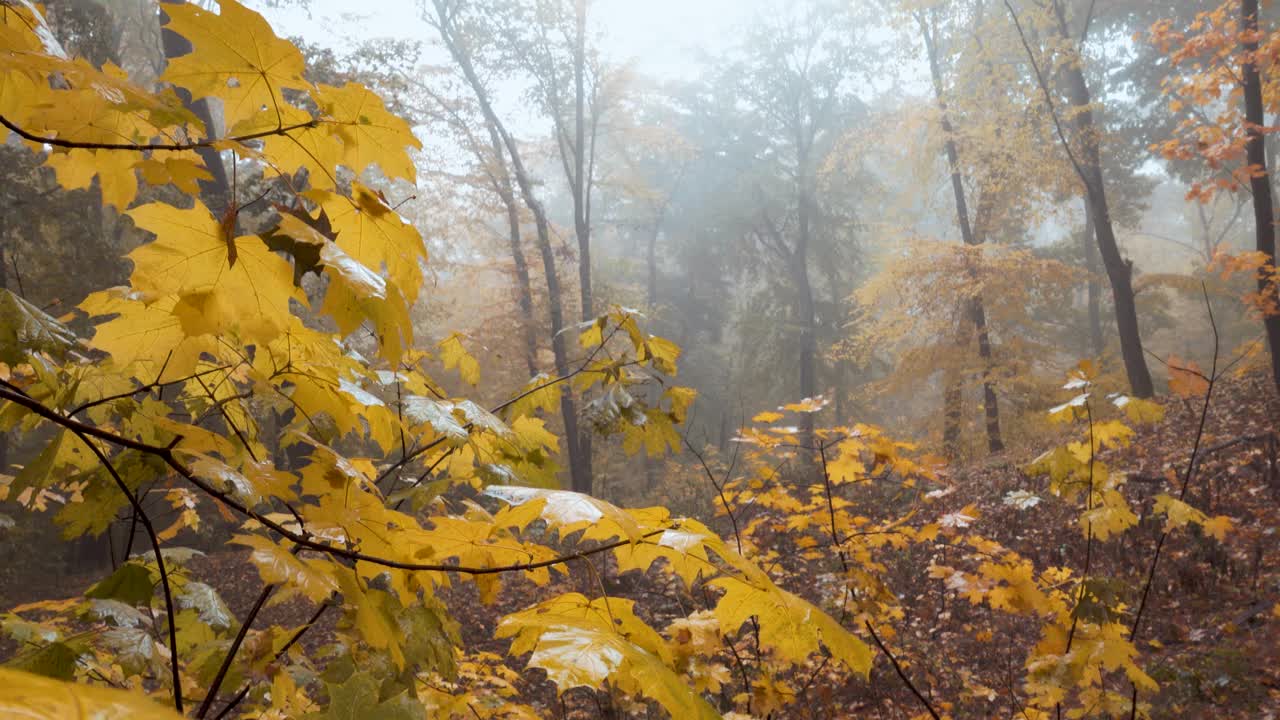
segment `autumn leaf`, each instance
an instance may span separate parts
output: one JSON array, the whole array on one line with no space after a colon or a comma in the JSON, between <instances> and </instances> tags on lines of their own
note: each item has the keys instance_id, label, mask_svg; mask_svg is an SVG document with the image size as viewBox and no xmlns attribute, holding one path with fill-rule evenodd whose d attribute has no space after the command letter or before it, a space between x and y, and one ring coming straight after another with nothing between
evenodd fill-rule
<instances>
[{"instance_id":1,"label":"autumn leaf","mask_svg":"<svg viewBox=\"0 0 1280 720\"><path fill-rule=\"evenodd\" d=\"M439 343L438 347L442 361L446 369L457 369L463 381L474 386L480 381L480 369L478 361L463 347L461 340L462 336L458 333L453 333Z\"/></svg>"},{"instance_id":2,"label":"autumn leaf","mask_svg":"<svg viewBox=\"0 0 1280 720\"><path fill-rule=\"evenodd\" d=\"M801 598L779 588L761 572L757 571L745 578L726 576L707 583L726 592L716 605L715 614L724 634L735 633L752 618L758 619L761 645L777 652L780 657L793 664L802 664L823 645L839 661L855 672L865 676L871 671L872 655L866 644L850 633L828 615Z\"/></svg>"},{"instance_id":3,"label":"autumn leaf","mask_svg":"<svg viewBox=\"0 0 1280 720\"><path fill-rule=\"evenodd\" d=\"M496 633L498 638L513 637L512 654L531 653L529 666L543 668L561 692L574 687L597 687L611 681L624 691L653 698L675 718L697 718L709 720L720 716L669 667L673 657L664 639L635 615L633 600L605 597L589 600L581 594L570 593L543 602L531 608L505 616L500 622Z\"/></svg>"},{"instance_id":4,"label":"autumn leaf","mask_svg":"<svg viewBox=\"0 0 1280 720\"><path fill-rule=\"evenodd\" d=\"M196 3L169 4L163 9L168 18L166 28L187 38L193 46L193 51L170 61L161 79L186 88L195 98L214 97L222 101L225 125L233 129L242 121L266 111L276 118L280 109L287 106L283 92L287 90L305 90L310 86L303 78L304 61L300 52L290 43L277 37L262 16L233 0L220 0L218 14L211 13Z\"/></svg>"},{"instance_id":5,"label":"autumn leaf","mask_svg":"<svg viewBox=\"0 0 1280 720\"><path fill-rule=\"evenodd\" d=\"M60 681L10 669L0 667L0 716L15 718L135 718L139 720L179 720L182 716L139 693Z\"/></svg>"},{"instance_id":6,"label":"autumn leaf","mask_svg":"<svg viewBox=\"0 0 1280 720\"><path fill-rule=\"evenodd\" d=\"M139 227L156 235L156 240L138 248L128 255L136 265L133 278L134 288L160 296L176 295L179 299L172 309L187 336L222 333L238 328L247 339L269 341L289 328L291 313L290 301L305 302L305 298L291 282L292 271L287 262L272 253L255 237L241 237L228 242L218 220L197 200L191 209L183 210L161 203L152 203L130 210L128 214ZM232 264L229 250L236 248L237 263Z\"/></svg>"},{"instance_id":7,"label":"autumn leaf","mask_svg":"<svg viewBox=\"0 0 1280 720\"><path fill-rule=\"evenodd\" d=\"M1169 389L1181 398L1196 398L1201 397L1208 391L1209 381L1196 363L1188 360L1182 360L1172 355L1168 360L1169 380Z\"/></svg>"}]
</instances>

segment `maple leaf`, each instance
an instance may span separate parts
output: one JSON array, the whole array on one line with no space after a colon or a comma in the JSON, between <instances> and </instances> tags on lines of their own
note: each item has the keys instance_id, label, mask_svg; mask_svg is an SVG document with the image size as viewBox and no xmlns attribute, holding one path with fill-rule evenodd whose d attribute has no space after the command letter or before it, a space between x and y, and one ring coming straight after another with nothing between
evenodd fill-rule
<instances>
[{"instance_id":1,"label":"maple leaf","mask_svg":"<svg viewBox=\"0 0 1280 720\"><path fill-rule=\"evenodd\" d=\"M419 264L427 259L426 248L418 231L387 204L379 194L357 181L352 183L352 197L348 198L320 190L309 191L306 196L320 205L328 217L338 245L353 258L375 272L385 272L400 290L409 304L415 303L422 284L422 274Z\"/></svg>"},{"instance_id":2,"label":"maple leaf","mask_svg":"<svg viewBox=\"0 0 1280 720\"><path fill-rule=\"evenodd\" d=\"M736 632L753 617L757 618L761 645L776 651L783 659L795 664L803 664L810 654L818 652L821 643L831 654L851 670L865 676L869 674L873 658L868 646L819 609L803 599L779 588L759 570L754 570L745 578L728 576L715 579L707 584L724 589L725 593L716 606L715 613L723 632L727 634Z\"/></svg>"},{"instance_id":3,"label":"maple leaf","mask_svg":"<svg viewBox=\"0 0 1280 720\"><path fill-rule=\"evenodd\" d=\"M168 21L166 28L185 37L193 46L192 52L171 60L161 79L186 88L195 98L214 97L222 101L225 125L229 128L264 111L271 112L276 120L281 108L287 107L283 94L285 89L302 90L310 87L303 77L304 60L300 51L290 43L277 37L263 17L233 0L221 0L219 14L214 14L193 3L170 4L164 8Z\"/></svg>"},{"instance_id":4,"label":"maple leaf","mask_svg":"<svg viewBox=\"0 0 1280 720\"><path fill-rule=\"evenodd\" d=\"M393 366L397 366L406 348L412 344L413 332L408 305L399 289L351 257L333 242L325 242L320 249L320 260L330 281L322 308L336 323L343 334L349 335L368 321L373 325L384 358ZM294 218L284 215L282 226Z\"/></svg>"},{"instance_id":5,"label":"maple leaf","mask_svg":"<svg viewBox=\"0 0 1280 720\"><path fill-rule=\"evenodd\" d=\"M41 352L60 356L76 345L76 336L69 328L20 296L7 289L0 289L0 361L16 364L24 360L29 352Z\"/></svg>"},{"instance_id":6,"label":"maple leaf","mask_svg":"<svg viewBox=\"0 0 1280 720\"><path fill-rule=\"evenodd\" d=\"M61 681L11 669L0 667L0 717L57 718L85 717L102 718L126 717L141 720L179 720L182 716L139 693Z\"/></svg>"},{"instance_id":7,"label":"maple leaf","mask_svg":"<svg viewBox=\"0 0 1280 720\"><path fill-rule=\"evenodd\" d=\"M386 176L415 182L416 174L414 164L405 152L406 147L422 148L420 143L405 120L387 111L380 97L359 83L348 83L339 88L325 85L319 86L313 96L325 116L325 129L333 132L343 141L340 162L358 173L376 164Z\"/></svg>"},{"instance_id":8,"label":"maple leaf","mask_svg":"<svg viewBox=\"0 0 1280 720\"><path fill-rule=\"evenodd\" d=\"M381 699L381 682L368 671L359 671L353 673L342 683L326 682L329 699L328 706L324 712L307 716L307 720L415 720L422 717L424 710L420 703L405 692L401 692L385 700Z\"/></svg>"},{"instance_id":9,"label":"maple leaf","mask_svg":"<svg viewBox=\"0 0 1280 720\"><path fill-rule=\"evenodd\" d=\"M438 344L442 362L446 369L457 368L462 379L474 387L480 380L480 369L478 361L469 353L464 348L461 341L461 334L454 332Z\"/></svg>"},{"instance_id":10,"label":"maple leaf","mask_svg":"<svg viewBox=\"0 0 1280 720\"><path fill-rule=\"evenodd\" d=\"M323 602L339 587L331 565L325 561L312 558L300 558L284 547L263 536L242 534L232 538L230 542L249 547L251 551L250 560L257 568L264 583L282 585L286 591L272 599L272 604L280 602L295 593L301 593L313 602Z\"/></svg>"},{"instance_id":11,"label":"maple leaf","mask_svg":"<svg viewBox=\"0 0 1280 720\"><path fill-rule=\"evenodd\" d=\"M533 502L540 503L540 517L565 534L586 528L584 537L600 539L623 536L634 542L640 539L645 530L632 514L609 503L581 493L510 486L492 486L485 490L486 494L515 506Z\"/></svg>"},{"instance_id":12,"label":"maple leaf","mask_svg":"<svg viewBox=\"0 0 1280 720\"><path fill-rule=\"evenodd\" d=\"M290 300L305 302L305 297L291 284L292 271L287 262L270 252L257 237L241 237L228 242L218 221L198 199L191 209L183 210L158 202L131 209L128 214L139 227L156 234L156 240L138 248L128 255L136 265L132 278L135 289L161 296L175 295L179 298L173 309L187 335L218 334L237 327L247 339L268 341L283 333L290 324ZM236 248L237 263L231 264L230 247Z\"/></svg>"},{"instance_id":13,"label":"maple leaf","mask_svg":"<svg viewBox=\"0 0 1280 720\"><path fill-rule=\"evenodd\" d=\"M148 184L155 185L171 184L180 190L190 195L195 195L200 191L198 182L214 180L212 174L205 168L201 159L194 153L179 155L170 155L162 160L151 158L138 161L134 166Z\"/></svg>"},{"instance_id":14,"label":"maple leaf","mask_svg":"<svg viewBox=\"0 0 1280 720\"><path fill-rule=\"evenodd\" d=\"M187 375L195 368L202 355L218 356L220 348L216 338L209 335L189 337L174 309L178 301L177 295L148 302L145 295L124 287L90 294L80 306L90 317L112 317L96 326L90 345L110 355L113 364L120 368L134 368L138 376L153 378L163 369L162 380L169 380Z\"/></svg>"},{"instance_id":15,"label":"maple leaf","mask_svg":"<svg viewBox=\"0 0 1280 720\"><path fill-rule=\"evenodd\" d=\"M544 669L560 691L575 687L596 687L611 681L624 691L653 698L675 718L696 718L710 720L720 716L671 669L671 653L663 638L634 614L634 602L626 599L606 597L590 600L578 593L570 593L543 602L529 609L505 616L499 624L496 634L498 638L513 637L512 654L531 653L529 665Z\"/></svg>"},{"instance_id":16,"label":"maple leaf","mask_svg":"<svg viewBox=\"0 0 1280 720\"><path fill-rule=\"evenodd\" d=\"M1181 398L1194 398L1201 397L1208 391L1209 381L1196 363L1171 356L1167 362L1169 373L1169 389Z\"/></svg>"}]
</instances>

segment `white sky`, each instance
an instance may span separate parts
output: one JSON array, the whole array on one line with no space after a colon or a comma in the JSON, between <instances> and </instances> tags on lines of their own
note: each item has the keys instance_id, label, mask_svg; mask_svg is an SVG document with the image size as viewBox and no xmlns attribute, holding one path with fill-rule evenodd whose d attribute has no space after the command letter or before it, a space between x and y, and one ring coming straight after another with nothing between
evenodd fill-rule
<instances>
[{"instance_id":1,"label":"white sky","mask_svg":"<svg viewBox=\"0 0 1280 720\"><path fill-rule=\"evenodd\" d=\"M699 48L714 52L733 44L735 34L762 6L762 0L596 0L592 6L593 20L604 33L602 46L615 61L634 60L636 69L645 74L658 77L687 77L693 74ZM418 0L365 0L355 3L348 0L311 0L309 10L263 8L263 3L250 0L250 4L264 14L280 36L300 36L309 41L338 48L349 42L384 37L432 40L434 32L419 19Z\"/></svg>"}]
</instances>

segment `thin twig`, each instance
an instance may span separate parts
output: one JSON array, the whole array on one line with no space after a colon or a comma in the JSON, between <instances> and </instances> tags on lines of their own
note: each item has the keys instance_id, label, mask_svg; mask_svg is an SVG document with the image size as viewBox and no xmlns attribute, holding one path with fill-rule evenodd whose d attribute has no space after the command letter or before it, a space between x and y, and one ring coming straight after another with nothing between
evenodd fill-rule
<instances>
[{"instance_id":1,"label":"thin twig","mask_svg":"<svg viewBox=\"0 0 1280 720\"><path fill-rule=\"evenodd\" d=\"M917 688L906 674L898 661L882 641L869 621L864 621L864 625L879 648L890 661L898 676L927 711L934 720L941 720L940 716L928 700Z\"/></svg>"},{"instance_id":2,"label":"thin twig","mask_svg":"<svg viewBox=\"0 0 1280 720\"><path fill-rule=\"evenodd\" d=\"M1219 332L1206 288L1202 282L1202 291L1204 295L1206 307L1214 338L1214 350L1212 366L1191 453L1177 499L1181 502L1185 498L1199 461L1199 450L1203 437L1214 388L1218 379L1218 362L1220 350ZM1138 634L1154 580L1163 547L1169 535L1169 530L1165 529L1162 533L1157 543L1142 591L1139 604L1130 631L1129 642L1136 646ZM1136 683L1132 683L1130 720L1136 720L1138 691Z\"/></svg>"},{"instance_id":3,"label":"thin twig","mask_svg":"<svg viewBox=\"0 0 1280 720\"><path fill-rule=\"evenodd\" d=\"M307 622L297 630L285 645L274 655L273 662L283 657L304 634L318 622L320 618L329 608L335 606L331 603L327 602L320 605ZM226 705L219 711L214 720L221 720L229 714L248 694L252 687L252 683L248 683L239 690Z\"/></svg>"},{"instance_id":4,"label":"thin twig","mask_svg":"<svg viewBox=\"0 0 1280 720\"><path fill-rule=\"evenodd\" d=\"M179 714L183 714L183 705L178 648L176 633L176 620L171 587L158 536L153 524L143 509L136 495L131 491L103 451L83 433L72 430L77 436L94 454L111 476L119 489L126 497L133 508L135 518L142 523L149 537L155 556L166 607L169 640L170 662L175 708Z\"/></svg>"},{"instance_id":5,"label":"thin twig","mask_svg":"<svg viewBox=\"0 0 1280 720\"><path fill-rule=\"evenodd\" d=\"M1091 189L1092 185L1082 166L1075 156L1061 123L1057 110L1047 83L1036 60L1035 55L1025 35L1017 14L1009 0L1003 0L1010 15L1043 94L1057 134L1070 161L1081 180L1087 189Z\"/></svg>"},{"instance_id":6,"label":"thin twig","mask_svg":"<svg viewBox=\"0 0 1280 720\"><path fill-rule=\"evenodd\" d=\"M238 631L203 700L196 713L196 718L203 719L208 713L229 670L240 647L247 636L248 632L256 617L277 586L273 584L267 584L263 588Z\"/></svg>"}]
</instances>

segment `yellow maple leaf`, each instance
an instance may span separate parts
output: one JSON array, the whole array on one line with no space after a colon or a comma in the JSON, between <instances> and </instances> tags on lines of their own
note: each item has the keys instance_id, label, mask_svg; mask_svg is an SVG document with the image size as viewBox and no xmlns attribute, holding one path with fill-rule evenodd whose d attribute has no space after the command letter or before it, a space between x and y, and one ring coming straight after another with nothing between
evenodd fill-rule
<instances>
[{"instance_id":1,"label":"yellow maple leaf","mask_svg":"<svg viewBox=\"0 0 1280 720\"><path fill-rule=\"evenodd\" d=\"M128 213L138 227L156 234L156 240L138 248L129 255L136 267L131 280L136 289L158 296L175 295L179 298L173 309L187 335L222 333L235 328L248 340L269 341L289 328L291 299L305 303L305 298L292 283L292 270L288 262L273 253L256 237L241 237L234 240L237 260L232 266L228 243L217 220L198 199L193 208L185 210L161 203L152 203L135 208Z\"/></svg>"},{"instance_id":2,"label":"yellow maple leaf","mask_svg":"<svg viewBox=\"0 0 1280 720\"><path fill-rule=\"evenodd\" d=\"M784 659L794 664L804 663L810 654L818 652L820 643L826 646L833 656L853 671L865 676L869 674L873 658L869 648L824 612L803 599L777 587L760 570L754 570L745 578L729 576L718 578L707 584L724 589L725 594L716 605L715 613L724 633L734 633L753 617L758 619L760 643L775 651Z\"/></svg>"},{"instance_id":3,"label":"yellow maple leaf","mask_svg":"<svg viewBox=\"0 0 1280 720\"><path fill-rule=\"evenodd\" d=\"M422 272L419 264L427 260L426 248L418 231L383 201L379 194L361 183L353 181L351 198L319 190L308 191L305 196L321 205L328 217L338 245L353 258L375 272L385 272L400 290L410 305L414 304L422 284Z\"/></svg>"},{"instance_id":4,"label":"yellow maple leaf","mask_svg":"<svg viewBox=\"0 0 1280 720\"><path fill-rule=\"evenodd\" d=\"M0 716L15 718L59 718L82 717L101 718L126 717L141 720L179 720L183 716L138 692L67 682L7 668L0 668Z\"/></svg>"},{"instance_id":5,"label":"yellow maple leaf","mask_svg":"<svg viewBox=\"0 0 1280 720\"><path fill-rule=\"evenodd\" d=\"M464 381L474 386L480 381L480 369L478 361L463 347L460 334L455 332L451 334L437 345L446 370L456 368Z\"/></svg>"},{"instance_id":6,"label":"yellow maple leaf","mask_svg":"<svg viewBox=\"0 0 1280 720\"><path fill-rule=\"evenodd\" d=\"M420 143L405 120L387 111L380 97L359 83L348 83L339 88L321 84L313 96L325 116L322 128L336 133L342 142L341 163L359 174L372 165L377 165L386 176L415 182L416 173L413 163L405 151L406 147L421 148Z\"/></svg>"},{"instance_id":7,"label":"yellow maple leaf","mask_svg":"<svg viewBox=\"0 0 1280 720\"><path fill-rule=\"evenodd\" d=\"M368 321L373 325L382 355L393 367L398 366L404 350L412 344L413 332L408 305L398 287L376 274L342 250L336 243L325 241L320 250L320 259L330 280L321 310L333 317L343 335L349 335ZM283 216L298 224L303 224L290 216Z\"/></svg>"},{"instance_id":8,"label":"yellow maple leaf","mask_svg":"<svg viewBox=\"0 0 1280 720\"><path fill-rule=\"evenodd\" d=\"M579 593L570 593L543 602L534 607L503 617L496 634L498 638L514 637L511 654L531 653L529 665L544 669L561 691L575 687L598 687L607 682L614 683L625 692L651 697L666 709L672 717L711 720L720 716L671 669L672 655L666 641L634 614L634 601L606 596L591 601Z\"/></svg>"},{"instance_id":9,"label":"yellow maple leaf","mask_svg":"<svg viewBox=\"0 0 1280 720\"><path fill-rule=\"evenodd\" d=\"M303 77L304 60L300 51L292 44L277 37L261 15L232 0L220 0L218 14L211 13L195 3L170 4L164 8L168 19L166 28L186 38L193 46L192 52L171 60L161 79L190 90L194 98L215 97L222 101L225 124L229 129L265 110L273 111L287 106L282 92L287 89L304 90L310 86Z\"/></svg>"},{"instance_id":10,"label":"yellow maple leaf","mask_svg":"<svg viewBox=\"0 0 1280 720\"><path fill-rule=\"evenodd\" d=\"M170 155L161 160L153 158L138 161L135 166L142 176L143 180L152 185L172 184L180 190L191 195L199 193L199 182L212 180L213 176L204 166L199 156L193 152L180 155Z\"/></svg>"}]
</instances>

